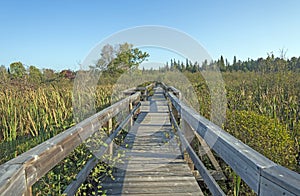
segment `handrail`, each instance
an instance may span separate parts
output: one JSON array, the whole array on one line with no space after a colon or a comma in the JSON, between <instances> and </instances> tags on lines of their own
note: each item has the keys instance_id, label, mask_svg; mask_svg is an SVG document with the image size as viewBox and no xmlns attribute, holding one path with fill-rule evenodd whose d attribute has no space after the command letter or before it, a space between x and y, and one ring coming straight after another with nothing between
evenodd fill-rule
<instances>
[{"instance_id":1,"label":"handrail","mask_svg":"<svg viewBox=\"0 0 300 196\"><path fill-rule=\"evenodd\" d=\"M170 89L172 92L166 92L166 95L172 104L181 116L181 118L187 122L207 143L239 176L259 195L283 195L300 195L300 174L292 171L275 163L237 139L197 113L197 112L186 105L177 98L174 94L174 88L169 88L164 85L164 89Z\"/></svg>"},{"instance_id":2,"label":"handrail","mask_svg":"<svg viewBox=\"0 0 300 196\"><path fill-rule=\"evenodd\" d=\"M131 95L135 93L136 92L141 92L141 96L142 100L148 99L147 98L149 94L150 89L151 89L155 86L155 82L153 82L148 85L146 86L141 86L137 87L124 90L123 93L125 95Z\"/></svg>"},{"instance_id":3,"label":"handrail","mask_svg":"<svg viewBox=\"0 0 300 196\"><path fill-rule=\"evenodd\" d=\"M121 111L128 109L132 109L132 103L138 101L139 101L141 93L138 92L122 100L86 119L74 126L46 141L28 151L5 163L0 166L0 195L8 195L13 193L15 195L31 194L31 186L36 182L63 159L67 156L79 145L99 129L102 125L115 116Z\"/></svg>"},{"instance_id":4,"label":"handrail","mask_svg":"<svg viewBox=\"0 0 300 196\"><path fill-rule=\"evenodd\" d=\"M144 86L138 87L134 90L139 91L141 92L141 94L142 100L146 100L149 94L149 90L155 86L155 83L154 82L144 87L142 87Z\"/></svg>"}]
</instances>

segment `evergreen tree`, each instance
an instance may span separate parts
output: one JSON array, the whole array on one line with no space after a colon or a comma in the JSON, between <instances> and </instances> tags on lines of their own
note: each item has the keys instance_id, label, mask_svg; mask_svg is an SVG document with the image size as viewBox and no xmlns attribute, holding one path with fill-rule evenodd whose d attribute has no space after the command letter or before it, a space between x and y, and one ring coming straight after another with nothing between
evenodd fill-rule
<instances>
[{"instance_id":1,"label":"evergreen tree","mask_svg":"<svg viewBox=\"0 0 300 196\"><path fill-rule=\"evenodd\" d=\"M221 57L218 63L218 64L220 71L225 71L225 64L223 56L221 54Z\"/></svg>"}]
</instances>

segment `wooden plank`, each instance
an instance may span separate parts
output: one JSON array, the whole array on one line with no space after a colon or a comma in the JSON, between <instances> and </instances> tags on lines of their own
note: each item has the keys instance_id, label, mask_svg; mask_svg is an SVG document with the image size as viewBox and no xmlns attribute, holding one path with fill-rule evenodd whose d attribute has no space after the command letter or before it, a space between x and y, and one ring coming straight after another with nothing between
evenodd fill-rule
<instances>
[{"instance_id":1,"label":"wooden plank","mask_svg":"<svg viewBox=\"0 0 300 196\"><path fill-rule=\"evenodd\" d=\"M138 173L143 172L182 172L182 171L186 172L186 173L191 175L190 169L186 166L182 167L182 165L166 164L160 167L150 168L146 170L144 169L135 168L135 169L128 172L136 172ZM117 170L117 172L124 172L124 170L123 168L122 170L120 166ZM125 170L127 173L128 171Z\"/></svg>"},{"instance_id":2,"label":"wooden plank","mask_svg":"<svg viewBox=\"0 0 300 196\"><path fill-rule=\"evenodd\" d=\"M27 185L31 186L58 163L76 148L80 143L80 137L78 134L74 134L73 137L68 137L52 146L52 147L39 154L37 154L35 158L23 163L25 169L27 180Z\"/></svg>"},{"instance_id":3,"label":"wooden plank","mask_svg":"<svg viewBox=\"0 0 300 196\"><path fill-rule=\"evenodd\" d=\"M27 188L25 172L23 165L19 164L12 164L10 165L1 165L0 168L0 173L2 174L0 177L1 181L0 182L0 195L3 196L12 195L10 196L17 195L21 195L25 192Z\"/></svg>"},{"instance_id":4,"label":"wooden plank","mask_svg":"<svg viewBox=\"0 0 300 196\"><path fill-rule=\"evenodd\" d=\"M211 151L209 147L203 138L196 132L195 133L195 134L198 140L205 151L207 155L212 163L214 167L217 171L222 171L222 170L219 164L214 156Z\"/></svg>"},{"instance_id":5,"label":"wooden plank","mask_svg":"<svg viewBox=\"0 0 300 196\"><path fill-rule=\"evenodd\" d=\"M174 166L174 163L170 163L154 164L145 164L141 163L139 164L135 164L127 163L129 164L123 167L127 169L125 170L132 171L136 171L145 170L145 171L149 170L153 170L157 168L163 167L168 164L173 164ZM176 164L179 166L183 167L182 164ZM179 167L178 167L178 169L183 169ZM122 167L122 165L119 166ZM192 176L193 178L195 177L193 176Z\"/></svg>"},{"instance_id":6,"label":"wooden plank","mask_svg":"<svg viewBox=\"0 0 300 196\"><path fill-rule=\"evenodd\" d=\"M180 180L176 181L156 181L149 183L148 181L130 182L126 183L120 182L116 182L101 184L101 185L107 189L109 188L112 189L118 189L123 188L121 189L128 188L141 188L139 189L147 188L151 188L156 187L154 188L161 187L171 187L175 186L179 187L186 188L186 186L191 186L189 187L193 188L193 186L198 186L197 182L193 180L194 181L183 181Z\"/></svg>"},{"instance_id":7,"label":"wooden plank","mask_svg":"<svg viewBox=\"0 0 300 196\"><path fill-rule=\"evenodd\" d=\"M179 186L176 186L172 185L174 186L164 187L154 187L154 186L151 188L137 188L129 187L131 188L113 189L107 189L106 192L107 195L112 195L116 194L119 195L123 195L124 193L129 194L136 194L155 193L163 194L168 193L181 193L183 196L186 192L187 193L192 190L195 186L187 186L183 187Z\"/></svg>"},{"instance_id":8,"label":"wooden plank","mask_svg":"<svg viewBox=\"0 0 300 196\"><path fill-rule=\"evenodd\" d=\"M137 172L133 171L119 172L114 173L114 177L121 177L127 175L125 176L132 177L137 177L144 176L148 177L153 176L163 176L167 177L171 176L184 177L190 177L191 175L189 170L186 170L181 168L179 171L170 170L166 171L159 171L155 169L156 170L148 170Z\"/></svg>"},{"instance_id":9,"label":"wooden plank","mask_svg":"<svg viewBox=\"0 0 300 196\"><path fill-rule=\"evenodd\" d=\"M112 181L115 183L127 183L144 182L153 182L170 181L181 181L179 182L188 181L195 182L196 184L196 181L193 175L190 172L190 176L131 176L117 177ZM198 187L199 186L195 186L194 188ZM103 183L105 183L104 181Z\"/></svg>"},{"instance_id":10,"label":"wooden plank","mask_svg":"<svg viewBox=\"0 0 300 196\"><path fill-rule=\"evenodd\" d=\"M178 159L178 156L174 155L175 156L161 157L164 159L160 160L156 160L158 159L152 160L150 159L155 159L151 157L150 157L146 159L143 157L145 159L141 159L139 156L137 160L136 157L129 156L131 157L127 158L128 157L126 154L126 158L122 158L121 160L129 162L132 164L140 162L149 164L154 163L152 164L163 163L169 163L175 165L177 163L184 163L186 162L182 159ZM158 158L159 157L157 157L154 158Z\"/></svg>"},{"instance_id":11,"label":"wooden plank","mask_svg":"<svg viewBox=\"0 0 300 196\"><path fill-rule=\"evenodd\" d=\"M208 170L208 171L212 177L216 180L226 180L226 178L223 173L222 171L210 170ZM204 181L204 180L201 175L200 175L198 171L196 171L195 177L197 180L198 181Z\"/></svg>"},{"instance_id":12,"label":"wooden plank","mask_svg":"<svg viewBox=\"0 0 300 196\"><path fill-rule=\"evenodd\" d=\"M288 170L288 172L286 168L278 165L272 167L263 169L261 172L261 177L260 194L263 195L267 192L270 196L275 194L279 195L300 195L300 178L298 173Z\"/></svg>"},{"instance_id":13,"label":"wooden plank","mask_svg":"<svg viewBox=\"0 0 300 196\"><path fill-rule=\"evenodd\" d=\"M180 178L180 176L176 178L172 177L173 176L167 177L149 177L147 176L143 178L139 177L125 177L118 178L114 181L108 181L101 184L106 191L108 189L109 196L110 194L133 193L156 193L177 192L181 192L181 193L193 191L201 192L201 191L197 183L193 177L186 177ZM196 190L195 187L198 187ZM156 191L153 190L156 189Z\"/></svg>"},{"instance_id":14,"label":"wooden plank","mask_svg":"<svg viewBox=\"0 0 300 196\"><path fill-rule=\"evenodd\" d=\"M299 194L294 194L289 191L285 189L280 186L279 186L268 179L267 179L263 177L261 179L261 185L260 190L258 195L277 195L294 196L299 196Z\"/></svg>"},{"instance_id":15,"label":"wooden plank","mask_svg":"<svg viewBox=\"0 0 300 196\"><path fill-rule=\"evenodd\" d=\"M198 185L196 182L191 182L179 181L171 182L173 181L169 182L145 182L125 183L120 183L102 184L103 188L107 190L111 190L112 191L108 191L113 193L120 192L124 192L124 193L128 191L128 193L154 193L175 192L188 192ZM156 189L156 191L153 190Z\"/></svg>"},{"instance_id":16,"label":"wooden plank","mask_svg":"<svg viewBox=\"0 0 300 196\"><path fill-rule=\"evenodd\" d=\"M200 142L201 146L199 146L199 150L205 151L202 153L205 154L206 154L214 167L216 171L214 172L212 171L210 172L214 178L214 179L219 180L225 180L226 178L224 174L223 173L222 169L219 164L212 152L211 150L205 141L198 133L193 130L195 135L199 142Z\"/></svg>"},{"instance_id":17,"label":"wooden plank","mask_svg":"<svg viewBox=\"0 0 300 196\"><path fill-rule=\"evenodd\" d=\"M182 193L177 193L173 192L171 193L148 193L144 194L140 193L137 194L133 193L128 194L124 193L121 194L125 196L127 196L125 195L132 196L181 196L184 194ZM203 194L201 190L201 192L193 191L188 191L190 192L185 192L184 195L187 196L202 196L205 194ZM111 194L109 195L115 196L119 196L119 194Z\"/></svg>"}]
</instances>

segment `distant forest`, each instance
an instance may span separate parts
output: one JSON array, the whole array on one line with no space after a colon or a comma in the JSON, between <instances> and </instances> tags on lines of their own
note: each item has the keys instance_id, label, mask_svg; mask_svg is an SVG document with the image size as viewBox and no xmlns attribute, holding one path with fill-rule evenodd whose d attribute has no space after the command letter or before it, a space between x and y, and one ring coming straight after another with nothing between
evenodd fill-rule
<instances>
[{"instance_id":1,"label":"distant forest","mask_svg":"<svg viewBox=\"0 0 300 196\"><path fill-rule=\"evenodd\" d=\"M197 62L193 63L188 59L184 62L172 58L169 62L166 62L164 67L160 67L159 70L161 72L167 71L178 70L182 72L189 72L194 73L215 68L219 68L221 72L232 72L236 71L247 72L272 73L283 72L283 71L300 72L300 57L293 57L289 59L282 57L276 57L272 54L267 56L267 58L258 58L257 60L249 59L245 61L237 60L235 55L231 64L227 59L224 59L222 55L219 59L209 62L206 59L201 65ZM43 69L41 70L34 66L26 66L20 62L15 62L10 64L9 68L6 68L4 65L0 66L0 81L7 82L9 79L15 81L26 81L36 83L46 83L54 81L60 81L63 77L64 79L73 80L76 76L77 71L69 70L63 70L59 72L51 69ZM111 80L105 82L114 83L114 81L110 81L116 79L124 72L124 67L110 66L115 69L104 69L104 74L107 78L111 78ZM147 55L145 54L144 60Z\"/></svg>"},{"instance_id":2,"label":"distant forest","mask_svg":"<svg viewBox=\"0 0 300 196\"><path fill-rule=\"evenodd\" d=\"M258 58L257 60L249 59L245 61L237 60L235 55L231 64L226 58L224 61L223 55L217 60L210 62L206 60L200 65L199 63L193 63L188 59L184 62L175 59L171 59L170 61L166 63L164 67L160 68L160 71L168 71L176 69L183 72L186 71L194 73L204 70L208 70L217 66L221 72L231 71L229 72L235 71L239 71L248 72L246 71L267 73L285 71L295 71L300 72L300 57L294 57L287 59L284 57L277 57L275 58L273 54L267 56L267 58Z\"/></svg>"}]
</instances>

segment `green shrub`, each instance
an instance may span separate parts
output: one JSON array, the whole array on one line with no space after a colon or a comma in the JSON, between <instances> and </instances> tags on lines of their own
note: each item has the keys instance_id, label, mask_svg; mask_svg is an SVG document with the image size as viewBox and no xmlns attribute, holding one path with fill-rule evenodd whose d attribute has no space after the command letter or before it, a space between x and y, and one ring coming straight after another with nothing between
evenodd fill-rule
<instances>
[{"instance_id":1,"label":"green shrub","mask_svg":"<svg viewBox=\"0 0 300 196\"><path fill-rule=\"evenodd\" d=\"M290 169L294 170L296 165L296 153L297 155L296 145L293 138L291 138L289 132L286 127L278 122L278 120L272 119L268 117L260 115L254 112L250 111L246 111L227 111L227 120L225 126L225 130L243 142L270 159L275 162Z\"/></svg>"}]
</instances>

